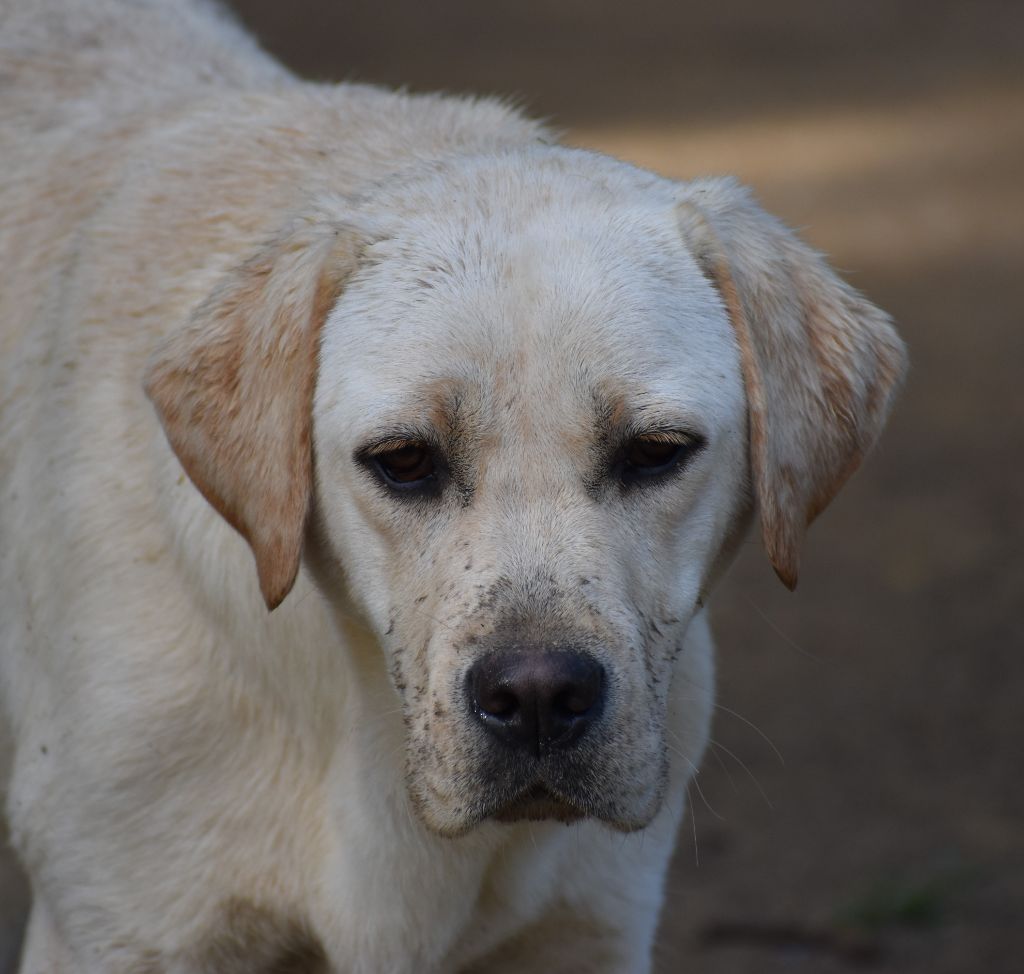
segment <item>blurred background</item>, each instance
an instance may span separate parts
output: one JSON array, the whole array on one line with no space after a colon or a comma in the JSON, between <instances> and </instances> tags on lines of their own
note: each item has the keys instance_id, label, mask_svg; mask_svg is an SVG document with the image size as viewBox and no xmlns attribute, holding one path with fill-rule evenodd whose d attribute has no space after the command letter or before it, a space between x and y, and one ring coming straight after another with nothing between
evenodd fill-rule
<instances>
[{"instance_id":1,"label":"blurred background","mask_svg":"<svg viewBox=\"0 0 1024 974\"><path fill-rule=\"evenodd\" d=\"M866 966L878 972L1015 974L1024 969L1024 306L1024 4L1016 1L740 0L712 3L670 0L234 0L233 5L269 50L307 77L510 96L566 133L567 141L599 149L679 179L730 172L753 186L765 206L795 227L859 288L893 315L909 345L913 370L880 447L812 530L795 595L778 585L753 536L713 603L719 647L720 689L714 739L681 827L658 947L658 973L839 972ZM0 886L0 915L14 931L25 898L14 871Z\"/></svg>"}]
</instances>

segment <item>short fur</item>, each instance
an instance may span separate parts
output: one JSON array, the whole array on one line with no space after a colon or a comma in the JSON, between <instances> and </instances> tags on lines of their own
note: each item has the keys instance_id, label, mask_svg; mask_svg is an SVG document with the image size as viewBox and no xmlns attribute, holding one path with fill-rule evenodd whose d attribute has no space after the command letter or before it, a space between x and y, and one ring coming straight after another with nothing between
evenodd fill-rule
<instances>
[{"instance_id":1,"label":"short fur","mask_svg":"<svg viewBox=\"0 0 1024 974\"><path fill-rule=\"evenodd\" d=\"M1 0L0 13L0 689L14 754L6 798L13 841L31 877L34 901L22 970L28 974L319 970L352 974L501 971L646 972L685 789L708 739L714 661L703 605L753 511L759 511L768 554L785 583L795 584L800 537L877 437L903 368L903 350L888 321L728 179L677 184L602 156L559 146L541 126L494 102L300 83L215 10L194 0ZM605 712L575 748L534 761L510 756L488 737L465 705L466 672L485 653L584 649L606 672ZM445 475L431 496L398 496L375 471L366 451L389 438L430 442ZM644 487L622 480L623 451L634 436L669 431L703 445L671 473ZM506 820L541 785L550 798Z\"/></svg>"}]
</instances>

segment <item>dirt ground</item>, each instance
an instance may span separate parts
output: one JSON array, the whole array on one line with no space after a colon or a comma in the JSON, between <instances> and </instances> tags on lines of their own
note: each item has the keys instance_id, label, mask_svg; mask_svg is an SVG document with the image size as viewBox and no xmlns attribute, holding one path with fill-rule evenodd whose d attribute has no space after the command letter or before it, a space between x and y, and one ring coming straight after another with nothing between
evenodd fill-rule
<instances>
[{"instance_id":1,"label":"dirt ground","mask_svg":"<svg viewBox=\"0 0 1024 974\"><path fill-rule=\"evenodd\" d=\"M828 254L852 282L894 315L912 350L911 377L881 446L811 532L796 595L778 585L753 537L714 602L720 652L720 692L714 739L683 822L658 949L658 974L879 971L909 974L1014 974L1024 967L1024 370L1024 5L1012 2L888 2L789 0L715 3L588 0L291 0L237 0L236 6L269 47L307 75L513 95L584 143L680 178L729 171L753 185L763 202ZM15 879L0 885L0 925L17 926L24 891Z\"/></svg>"}]
</instances>

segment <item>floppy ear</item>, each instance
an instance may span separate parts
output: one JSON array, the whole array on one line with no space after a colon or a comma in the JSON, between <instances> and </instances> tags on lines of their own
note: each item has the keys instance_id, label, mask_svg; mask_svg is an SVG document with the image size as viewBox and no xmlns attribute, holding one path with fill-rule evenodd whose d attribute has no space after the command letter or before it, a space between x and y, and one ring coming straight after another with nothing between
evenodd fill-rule
<instances>
[{"instance_id":1,"label":"floppy ear","mask_svg":"<svg viewBox=\"0 0 1024 974\"><path fill-rule=\"evenodd\" d=\"M309 221L288 229L231 272L194 314L186 326L162 342L149 362L144 382L171 446L191 480L217 511L246 538L255 557L261 592L269 609L275 608L289 592L297 574L311 492L311 416L321 327L356 264L359 243L353 233L335 223Z\"/></svg>"},{"instance_id":2,"label":"floppy ear","mask_svg":"<svg viewBox=\"0 0 1024 974\"><path fill-rule=\"evenodd\" d=\"M683 234L699 266L719 292L732 321L739 345L748 403L751 470L766 550L778 576L791 589L797 582L800 545L807 526L823 510L859 464L881 430L906 364L905 350L888 317L838 278L820 257L756 204L749 192L730 179L698 180L685 186L678 211Z\"/></svg>"}]
</instances>

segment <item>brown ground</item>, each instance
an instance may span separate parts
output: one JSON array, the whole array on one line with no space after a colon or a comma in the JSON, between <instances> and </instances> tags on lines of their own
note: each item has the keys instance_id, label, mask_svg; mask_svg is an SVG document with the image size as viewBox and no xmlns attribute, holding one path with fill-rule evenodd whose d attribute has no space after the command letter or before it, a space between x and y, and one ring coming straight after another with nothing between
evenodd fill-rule
<instances>
[{"instance_id":1,"label":"brown ground","mask_svg":"<svg viewBox=\"0 0 1024 974\"><path fill-rule=\"evenodd\" d=\"M717 3L587 0L238 0L237 6L270 48L307 74L431 88L513 93L581 141L678 177L731 171L753 185L767 206L797 227L897 320L910 345L914 370L881 447L812 532L796 596L776 584L753 539L716 600L721 679L715 753L708 756L682 830L658 952L660 972L840 972L864 963L876 972L1009 974L1024 970L1024 611L1024 5L1014 2L751 0ZM17 918L20 888L8 883L0 918Z\"/></svg>"}]
</instances>

